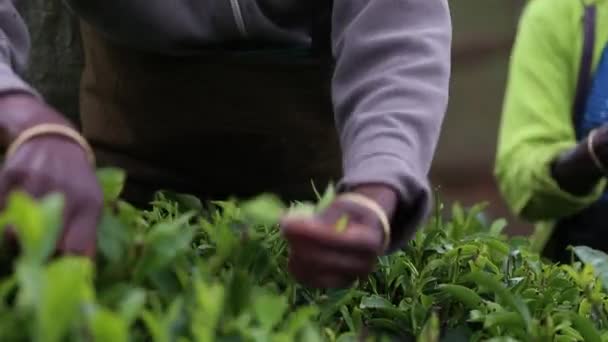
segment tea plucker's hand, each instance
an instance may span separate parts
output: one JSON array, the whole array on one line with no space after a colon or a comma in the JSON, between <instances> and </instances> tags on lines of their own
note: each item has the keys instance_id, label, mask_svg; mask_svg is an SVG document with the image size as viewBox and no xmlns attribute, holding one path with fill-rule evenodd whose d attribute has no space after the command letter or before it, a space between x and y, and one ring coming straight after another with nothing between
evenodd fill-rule
<instances>
[{"instance_id":1,"label":"tea plucker's hand","mask_svg":"<svg viewBox=\"0 0 608 342\"><path fill-rule=\"evenodd\" d=\"M355 188L352 192L337 197L335 201L319 215L310 219L302 218L286 218L282 223L283 232L290 245L289 269L297 280L310 287L333 288L348 286L358 278L365 277L373 270L379 256L385 252L390 240L390 219L394 214L397 203L397 193L388 186L378 185L366 185ZM346 227L339 227L344 223Z\"/></svg>"},{"instance_id":2,"label":"tea plucker's hand","mask_svg":"<svg viewBox=\"0 0 608 342\"><path fill-rule=\"evenodd\" d=\"M445 0L405 1L361 1L335 0L333 4L332 23L332 51L336 61L332 82L332 95L336 125L339 135L343 154L344 176L338 187L339 193L350 195L345 198L339 196L326 212L310 220L287 220L282 226L290 247L290 268L293 275L304 284L316 287L343 287L373 271L378 255L395 251L406 244L430 210L431 194L428 176L447 104L450 68L451 27L448 4ZM345 232L337 233L334 224L344 213L350 218Z\"/></svg>"},{"instance_id":3,"label":"tea plucker's hand","mask_svg":"<svg viewBox=\"0 0 608 342\"><path fill-rule=\"evenodd\" d=\"M386 214L391 220L389 250L395 250L406 242L429 211L430 193L427 177L447 105L450 72L451 26L448 2L444 0L414 0L392 1L362 0L333 0L331 11L331 51L335 61L331 86L336 126L340 137L345 171L341 184L341 192L357 192L360 187L368 185L381 185L394 190L397 197L395 215ZM158 35L148 47L141 39L127 39L143 29L136 20L133 25L100 27L126 43L155 49L155 42L168 42L166 53L185 45L171 40L175 37L191 37L194 45L199 46L237 37L263 41L283 42L299 46L312 40L312 35L305 32L313 18L304 18L307 24L282 26L257 7L257 1L237 1L231 6L223 6L226 21L204 20L212 17L222 19L222 13L193 13L191 5L173 6L171 25L160 25L166 36ZM71 205L79 215L97 206L98 193L93 184L93 173L78 145L62 138L38 137L25 144L11 157L20 169L27 169L30 176L36 170L35 179L47 185L37 188L39 193L58 188L66 192L68 199L88 203L84 206ZM0 0L0 35L7 44L0 44L0 94L18 91L32 92L19 76L25 69L29 43L27 27L14 6L15 0ZM359 222L361 227L372 228L364 232L374 235L366 239L372 247L383 243L384 237L375 225ZM145 18L158 18L165 6L132 6L133 13L149 14ZM91 14L91 21L103 26L104 20L96 20L95 10L82 2L81 11ZM50 163L61 160L70 167L57 164L47 170L36 166L40 160ZM37 151L43 151L59 158L52 162L48 156L33 156ZM52 175L50 185L41 175L45 172ZM94 214L87 214L82 221L93 221ZM94 200L78 198L91 193ZM120 6L107 6L108 10L121 10ZM15 179L7 185L21 185ZM92 236L90 229L85 229L86 236ZM360 231L352 227L351 232Z\"/></svg>"},{"instance_id":4,"label":"tea plucker's hand","mask_svg":"<svg viewBox=\"0 0 608 342\"><path fill-rule=\"evenodd\" d=\"M594 129L580 142L573 148L564 152L555 159L551 165L551 171L553 176L562 189L576 195L584 195L589 193L597 184L600 178L608 176L608 123Z\"/></svg>"},{"instance_id":5,"label":"tea plucker's hand","mask_svg":"<svg viewBox=\"0 0 608 342\"><path fill-rule=\"evenodd\" d=\"M64 195L64 211L63 230L58 242L57 249L59 253L94 256L96 248L96 230L100 217L103 201L102 193L95 174L91 158L91 152L84 141L79 141L79 136L67 120L37 97L30 94L17 94L0 95L0 129L3 146L9 146L8 154L0 172L0 203L3 207L10 193L14 191L24 191L37 199L55 191Z\"/></svg>"}]
</instances>

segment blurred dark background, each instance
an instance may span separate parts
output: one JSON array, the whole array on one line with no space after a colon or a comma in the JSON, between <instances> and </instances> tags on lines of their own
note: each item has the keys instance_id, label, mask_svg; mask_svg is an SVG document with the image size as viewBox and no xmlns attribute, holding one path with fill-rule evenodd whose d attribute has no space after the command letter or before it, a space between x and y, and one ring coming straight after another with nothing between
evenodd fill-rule
<instances>
[{"instance_id":1,"label":"blurred dark background","mask_svg":"<svg viewBox=\"0 0 608 342\"><path fill-rule=\"evenodd\" d=\"M526 234L530 232L530 226L511 217L497 190L492 173L498 127L510 52L520 12L525 0L459 0L450 2L454 27L453 63L450 104L431 175L434 186L438 187L443 201L448 205L455 200L467 206L484 200L490 203L487 213L491 218L506 217L510 223L510 232L516 234ZM28 78L41 92L49 102L73 118L77 118L78 106L77 94L82 60L77 22L60 0L32 0L18 2L22 13L29 24L33 48Z\"/></svg>"},{"instance_id":2,"label":"blurred dark background","mask_svg":"<svg viewBox=\"0 0 608 342\"><path fill-rule=\"evenodd\" d=\"M530 234L531 226L512 217L497 189L492 172L496 146L497 134L508 70L509 58L519 19L525 0L450 0L454 29L453 58L450 103L431 175L434 184L439 187L444 202L458 201L466 205L484 201L489 202L488 214L494 218L505 217L510 222L509 231L514 234Z\"/></svg>"}]
</instances>

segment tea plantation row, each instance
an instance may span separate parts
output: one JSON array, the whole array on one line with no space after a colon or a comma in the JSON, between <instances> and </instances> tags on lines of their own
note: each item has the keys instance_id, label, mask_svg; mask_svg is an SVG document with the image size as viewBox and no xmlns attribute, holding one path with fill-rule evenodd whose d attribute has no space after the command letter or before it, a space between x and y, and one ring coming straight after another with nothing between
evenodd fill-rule
<instances>
[{"instance_id":1,"label":"tea plantation row","mask_svg":"<svg viewBox=\"0 0 608 342\"><path fill-rule=\"evenodd\" d=\"M271 196L263 196L245 203L219 202L203 205L192 197L159 195L149 210L141 211L118 199L124 176L119 170L106 169L98 171L105 193L106 206L99 232L98 257L95 262L75 257L52 257L54 243L61 225L62 197L54 194L36 202L22 193L14 193L0 216L0 227L14 226L22 249L16 259L4 258L3 263L10 266L0 279L0 341L151 341L155 342L216 341L445 341L608 341L608 298L604 285L608 283L608 255L583 247L573 249L578 261L568 266L545 263L529 250L530 240L523 238L510 238L503 234L504 221L484 223L481 205L466 210L457 205L447 215L439 205L430 221L403 250L379 259L377 270L368 278L346 289L329 291L306 289L295 283L286 270L288 249L274 222L285 208ZM330 188L316 203L299 203L289 209L309 214L322 207L333 195Z\"/></svg>"}]
</instances>

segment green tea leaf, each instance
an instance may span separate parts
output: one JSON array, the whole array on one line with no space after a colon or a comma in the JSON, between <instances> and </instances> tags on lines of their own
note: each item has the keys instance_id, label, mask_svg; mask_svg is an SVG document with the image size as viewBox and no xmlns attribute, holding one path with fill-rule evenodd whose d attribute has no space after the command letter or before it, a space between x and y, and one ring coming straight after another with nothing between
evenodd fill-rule
<instances>
[{"instance_id":1,"label":"green tea leaf","mask_svg":"<svg viewBox=\"0 0 608 342\"><path fill-rule=\"evenodd\" d=\"M340 335L336 340L336 342L359 342L360 340L359 336L357 336L357 334L353 332L348 332Z\"/></svg>"},{"instance_id":2,"label":"green tea leaf","mask_svg":"<svg viewBox=\"0 0 608 342\"><path fill-rule=\"evenodd\" d=\"M364 325L363 318L363 314L362 310L356 307L354 307L353 306L351 315L354 327L355 327L354 331L361 331L362 328L363 330Z\"/></svg>"},{"instance_id":3,"label":"green tea leaf","mask_svg":"<svg viewBox=\"0 0 608 342\"><path fill-rule=\"evenodd\" d=\"M324 340L321 334L318 329L314 329L312 326L308 326L303 329L301 334L299 336L299 341L306 342L324 342Z\"/></svg>"},{"instance_id":4,"label":"green tea leaf","mask_svg":"<svg viewBox=\"0 0 608 342\"><path fill-rule=\"evenodd\" d=\"M472 310L476 309L480 309L480 306L483 300L477 293L470 289L466 287L460 285L452 284L443 284L439 285L439 289L453 297L457 300L462 303L468 308Z\"/></svg>"},{"instance_id":5,"label":"green tea leaf","mask_svg":"<svg viewBox=\"0 0 608 342\"><path fill-rule=\"evenodd\" d=\"M417 339L417 342L439 342L440 330L440 326L438 317L436 313L432 313L431 317L428 320L424 326L420 334Z\"/></svg>"},{"instance_id":6,"label":"green tea leaf","mask_svg":"<svg viewBox=\"0 0 608 342\"><path fill-rule=\"evenodd\" d=\"M271 294L266 292L258 294L253 298L253 308L257 319L265 330L270 330L281 321L288 307L285 297Z\"/></svg>"},{"instance_id":7,"label":"green tea leaf","mask_svg":"<svg viewBox=\"0 0 608 342\"><path fill-rule=\"evenodd\" d=\"M25 262L19 262L16 266L16 273L19 289L17 301L17 307L28 310L33 310L41 300L41 294L45 285L45 279L42 266L33 263Z\"/></svg>"},{"instance_id":8,"label":"green tea leaf","mask_svg":"<svg viewBox=\"0 0 608 342\"><path fill-rule=\"evenodd\" d=\"M51 263L44 272L39 303L36 303L37 341L62 341L74 322L79 321L80 311L84 305L92 300L93 293L92 284L92 265L88 259L72 257L66 257Z\"/></svg>"},{"instance_id":9,"label":"green tea leaf","mask_svg":"<svg viewBox=\"0 0 608 342\"><path fill-rule=\"evenodd\" d=\"M125 296L120 304L119 310L121 319L129 325L140 315L144 308L146 297L145 290L139 288L135 288L129 290Z\"/></svg>"},{"instance_id":10,"label":"green tea leaf","mask_svg":"<svg viewBox=\"0 0 608 342\"><path fill-rule=\"evenodd\" d=\"M555 331L560 333L564 335L560 336L564 339L561 340L576 341L584 341L584 339L579 332L570 326L571 322L567 321L568 322L561 323L563 324L557 327L556 327Z\"/></svg>"},{"instance_id":11,"label":"green tea leaf","mask_svg":"<svg viewBox=\"0 0 608 342\"><path fill-rule=\"evenodd\" d=\"M131 243L130 237L128 229L118 218L106 211L103 215L97 231L98 241L98 247L101 254L111 262L118 263L123 260Z\"/></svg>"},{"instance_id":12,"label":"green tea leaf","mask_svg":"<svg viewBox=\"0 0 608 342\"><path fill-rule=\"evenodd\" d=\"M190 327L196 342L205 342L212 341L216 333L217 326L220 321L225 301L225 292L224 287L220 284L208 284L198 280L195 284L196 294L196 302Z\"/></svg>"},{"instance_id":13,"label":"green tea leaf","mask_svg":"<svg viewBox=\"0 0 608 342\"><path fill-rule=\"evenodd\" d=\"M506 336L502 336L498 337L493 337L484 341L485 342L520 342L520 341L514 338Z\"/></svg>"},{"instance_id":14,"label":"green tea leaf","mask_svg":"<svg viewBox=\"0 0 608 342\"><path fill-rule=\"evenodd\" d=\"M236 316L240 315L244 309L248 307L252 303L251 300L257 296L253 291L253 282L250 276L244 270L238 269L232 271L226 275L226 284L227 294L226 298L225 309L233 315Z\"/></svg>"},{"instance_id":15,"label":"green tea leaf","mask_svg":"<svg viewBox=\"0 0 608 342\"><path fill-rule=\"evenodd\" d=\"M590 320L579 315L574 313L573 312L570 316L572 320L573 325L583 338L585 342L601 342L602 340L600 334L594 326L594 325Z\"/></svg>"},{"instance_id":16,"label":"green tea leaf","mask_svg":"<svg viewBox=\"0 0 608 342\"><path fill-rule=\"evenodd\" d=\"M105 203L116 201L120 196L123 190L124 185L126 180L126 171L116 168L106 167L108 168L102 168L97 170L96 174L101 186Z\"/></svg>"},{"instance_id":17,"label":"green tea leaf","mask_svg":"<svg viewBox=\"0 0 608 342\"><path fill-rule=\"evenodd\" d=\"M41 263L47 259L55 249L56 244L62 224L63 208L63 197L58 194L48 195L38 202L25 193L19 192L14 192L9 197L6 210L0 218L0 229L4 229L7 224L13 225L18 236L23 250L23 257L30 262L37 263Z\"/></svg>"},{"instance_id":18,"label":"green tea leaf","mask_svg":"<svg viewBox=\"0 0 608 342\"><path fill-rule=\"evenodd\" d=\"M368 326L373 329L378 329L392 331L390 332L398 333L402 332L402 327L401 327L395 322L393 320L381 318L373 318L375 319L370 319L368 322Z\"/></svg>"},{"instance_id":19,"label":"green tea leaf","mask_svg":"<svg viewBox=\"0 0 608 342\"><path fill-rule=\"evenodd\" d=\"M172 201L176 202L177 206L183 211L189 211L200 212L204 210L204 206L200 199L195 196L188 194L184 193L172 192L165 191L164 193L167 198Z\"/></svg>"},{"instance_id":20,"label":"green tea leaf","mask_svg":"<svg viewBox=\"0 0 608 342\"><path fill-rule=\"evenodd\" d=\"M514 328L522 328L525 326L521 316L517 313L504 311L505 312L496 312L488 314L485 318L484 327L489 328L498 325L511 329Z\"/></svg>"},{"instance_id":21,"label":"green tea leaf","mask_svg":"<svg viewBox=\"0 0 608 342\"><path fill-rule=\"evenodd\" d=\"M162 342L169 341L170 337L165 335L166 333L163 328L161 321L159 317L148 310L144 310L142 313L142 320L150 336L152 341L157 342Z\"/></svg>"},{"instance_id":22,"label":"green tea leaf","mask_svg":"<svg viewBox=\"0 0 608 342\"><path fill-rule=\"evenodd\" d=\"M495 221L494 221L490 227L489 231L491 236L499 236L506 227L508 222L504 219L500 219Z\"/></svg>"},{"instance_id":23,"label":"green tea leaf","mask_svg":"<svg viewBox=\"0 0 608 342\"><path fill-rule=\"evenodd\" d=\"M424 306L425 310L429 310L432 306L434 302L434 300L432 296L429 296L422 294L420 296L420 301L423 306Z\"/></svg>"},{"instance_id":24,"label":"green tea leaf","mask_svg":"<svg viewBox=\"0 0 608 342\"><path fill-rule=\"evenodd\" d=\"M333 184L329 183L327 187L323 194L324 195L319 195L319 194L314 187L314 183L313 186L313 190L314 188L316 195L317 193L318 202L316 205L316 212L320 212L324 210L329 207L330 204L332 203L336 196L335 188L334 188Z\"/></svg>"},{"instance_id":25,"label":"green tea leaf","mask_svg":"<svg viewBox=\"0 0 608 342\"><path fill-rule=\"evenodd\" d=\"M448 328L441 340L443 342L467 342L471 341L472 332L470 328L461 324L460 326L452 328Z\"/></svg>"},{"instance_id":26,"label":"green tea leaf","mask_svg":"<svg viewBox=\"0 0 608 342\"><path fill-rule=\"evenodd\" d=\"M285 332L291 339L289 340L294 340L300 331L306 327L310 326L315 321L319 314L319 309L315 306L304 306L295 310L287 319L286 325Z\"/></svg>"},{"instance_id":27,"label":"green tea leaf","mask_svg":"<svg viewBox=\"0 0 608 342\"><path fill-rule=\"evenodd\" d=\"M286 216L292 218L308 218L313 216L317 213L317 209L314 203L307 202L298 202L289 207L287 211Z\"/></svg>"},{"instance_id":28,"label":"green tea leaf","mask_svg":"<svg viewBox=\"0 0 608 342\"><path fill-rule=\"evenodd\" d=\"M338 233L343 233L346 229L348 227L349 221L349 216L345 214L346 215L341 216L340 218L335 225L335 228Z\"/></svg>"},{"instance_id":29,"label":"green tea leaf","mask_svg":"<svg viewBox=\"0 0 608 342\"><path fill-rule=\"evenodd\" d=\"M586 264L591 265L596 274L600 277L604 286L608 291L608 255L601 251L597 250L584 246L578 246L573 248L574 252L578 258Z\"/></svg>"},{"instance_id":30,"label":"green tea leaf","mask_svg":"<svg viewBox=\"0 0 608 342\"><path fill-rule=\"evenodd\" d=\"M135 268L135 279L141 280L144 277L152 274L160 270L170 264L179 255L186 252L192 239L192 231L185 228L192 215L184 215L172 222L162 222L151 228L150 232L146 235L143 254Z\"/></svg>"},{"instance_id":31,"label":"green tea leaf","mask_svg":"<svg viewBox=\"0 0 608 342\"><path fill-rule=\"evenodd\" d=\"M365 295L365 292L359 291L353 289L349 289L345 290L339 290L332 293L328 296L328 300L321 306L321 310L320 322L327 322L333 315L339 311L342 306L347 305L351 303L356 299L361 297Z\"/></svg>"},{"instance_id":32,"label":"green tea leaf","mask_svg":"<svg viewBox=\"0 0 608 342\"><path fill-rule=\"evenodd\" d=\"M509 292L507 288L497 280L486 273L482 272L474 272L465 277L465 279L472 282L486 287L492 291L497 295L508 305L519 314L521 318L527 325L528 331L530 327L532 317L528 308L520 298Z\"/></svg>"},{"instance_id":33,"label":"green tea leaf","mask_svg":"<svg viewBox=\"0 0 608 342\"><path fill-rule=\"evenodd\" d=\"M380 308L384 309L389 308L394 308L394 305L386 299L376 295L372 295L367 297L362 298L361 302L359 307L362 309L376 309Z\"/></svg>"},{"instance_id":34,"label":"green tea leaf","mask_svg":"<svg viewBox=\"0 0 608 342\"><path fill-rule=\"evenodd\" d=\"M340 310L342 317L344 321L347 325L350 331L352 332L356 331L353 320L347 307L346 306L342 306Z\"/></svg>"},{"instance_id":35,"label":"green tea leaf","mask_svg":"<svg viewBox=\"0 0 608 342\"><path fill-rule=\"evenodd\" d=\"M122 320L119 316L108 310L102 308L100 309L95 309L90 319L90 323L93 340L96 341L129 342L128 326L126 321Z\"/></svg>"},{"instance_id":36,"label":"green tea leaf","mask_svg":"<svg viewBox=\"0 0 608 342\"><path fill-rule=\"evenodd\" d=\"M253 224L264 225L276 225L285 211L285 207L279 198L273 195L265 194L245 202L240 205L241 212L246 219Z\"/></svg>"}]
</instances>

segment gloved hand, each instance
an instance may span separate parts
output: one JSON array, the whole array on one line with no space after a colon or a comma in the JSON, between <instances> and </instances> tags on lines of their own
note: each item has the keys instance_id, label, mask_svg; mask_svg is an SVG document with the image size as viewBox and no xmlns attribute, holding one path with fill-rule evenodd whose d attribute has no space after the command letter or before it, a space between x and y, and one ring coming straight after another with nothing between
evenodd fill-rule
<instances>
[{"instance_id":1,"label":"gloved hand","mask_svg":"<svg viewBox=\"0 0 608 342\"><path fill-rule=\"evenodd\" d=\"M385 243L385 232L377 214L365 206L349 201L343 201L338 197L326 210L316 217L310 219L302 218L285 218L281 224L283 233L287 240L290 248L289 265L289 270L296 279L306 286L320 288L337 288L347 286L359 278L363 278L373 271L379 255L383 254ZM364 195L379 204L389 218L393 216L398 200L397 193L390 188L380 185L369 185L356 188L353 192ZM344 231L340 232L336 230L336 224L346 214L348 218L348 223Z\"/></svg>"},{"instance_id":2,"label":"gloved hand","mask_svg":"<svg viewBox=\"0 0 608 342\"><path fill-rule=\"evenodd\" d=\"M15 190L23 190L37 199L51 192L61 192L65 198L64 228L56 249L61 254L73 254L93 257L96 250L96 229L99 222L103 204L103 195L94 170L85 151L80 144L70 138L57 135L42 135L31 138L19 146L5 162L0 171L0 205L4 206L9 193ZM2 132L2 142L6 147L25 129L44 123L60 124L72 127L61 115L38 99L28 95L13 95L0 96L0 128Z\"/></svg>"}]
</instances>

